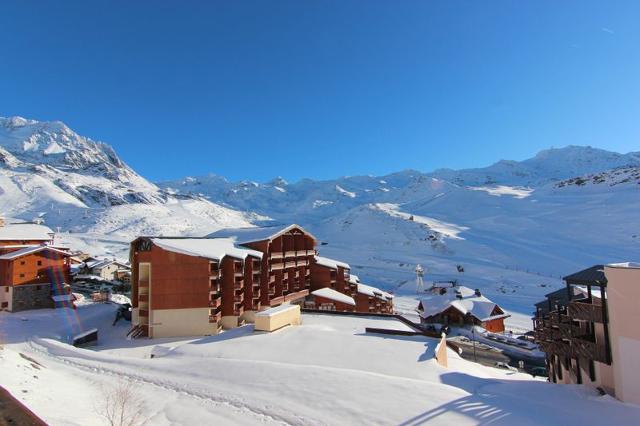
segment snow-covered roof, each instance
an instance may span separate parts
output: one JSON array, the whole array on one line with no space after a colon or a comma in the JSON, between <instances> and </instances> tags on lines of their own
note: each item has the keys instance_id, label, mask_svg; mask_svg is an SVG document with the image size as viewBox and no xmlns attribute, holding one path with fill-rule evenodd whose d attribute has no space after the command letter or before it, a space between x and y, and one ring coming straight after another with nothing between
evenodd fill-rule
<instances>
[{"instance_id":1,"label":"snow-covered roof","mask_svg":"<svg viewBox=\"0 0 640 426\"><path fill-rule=\"evenodd\" d=\"M152 243L166 250L191 256L197 256L219 261L226 256L229 256L240 259L244 259L248 256L262 258L262 253L258 251L244 248L240 248L236 246L233 239L229 238L152 238Z\"/></svg>"},{"instance_id":2,"label":"snow-covered roof","mask_svg":"<svg viewBox=\"0 0 640 426\"><path fill-rule=\"evenodd\" d=\"M624 262L622 263L614 263L606 265L607 267L616 268L627 268L640 269L640 263L636 262Z\"/></svg>"},{"instance_id":3,"label":"snow-covered roof","mask_svg":"<svg viewBox=\"0 0 640 426\"><path fill-rule=\"evenodd\" d=\"M56 302L68 301L72 301L76 300L76 297L71 293L68 294L56 295L51 296L52 300Z\"/></svg>"},{"instance_id":4,"label":"snow-covered roof","mask_svg":"<svg viewBox=\"0 0 640 426\"><path fill-rule=\"evenodd\" d=\"M389 300L393 299L393 295L389 293L372 286L366 285L358 282L357 289L357 293L364 294L371 297L375 297L379 299L385 300Z\"/></svg>"},{"instance_id":5,"label":"snow-covered roof","mask_svg":"<svg viewBox=\"0 0 640 426\"><path fill-rule=\"evenodd\" d=\"M282 312L288 311L290 310L299 309L299 305L286 304L282 304L282 305L264 310L259 312L254 315L257 317L271 317Z\"/></svg>"},{"instance_id":6,"label":"snow-covered roof","mask_svg":"<svg viewBox=\"0 0 640 426\"><path fill-rule=\"evenodd\" d=\"M592 287L591 292L592 297L594 297L600 299L602 298L601 293L601 291L599 287ZM588 290L586 286L574 286L575 289L582 295L586 297L588 296Z\"/></svg>"},{"instance_id":7,"label":"snow-covered roof","mask_svg":"<svg viewBox=\"0 0 640 426\"><path fill-rule=\"evenodd\" d=\"M234 228L228 228L219 230L207 236L207 237L220 238L233 238L238 244L242 244L273 239L295 228L299 229L311 237L315 240L316 238L297 224L293 224L289 225L281 225L262 227Z\"/></svg>"},{"instance_id":8,"label":"snow-covered roof","mask_svg":"<svg viewBox=\"0 0 640 426\"><path fill-rule=\"evenodd\" d=\"M128 269L130 268L128 265L122 262L112 259L98 259L87 262L85 262L86 266L91 269L101 269L112 264L116 264L117 266L124 267Z\"/></svg>"},{"instance_id":9,"label":"snow-covered roof","mask_svg":"<svg viewBox=\"0 0 640 426\"><path fill-rule=\"evenodd\" d=\"M338 267L341 267L346 269L350 269L350 267L347 263L332 259L320 256L315 256L315 263L321 266L323 266L334 269L338 269Z\"/></svg>"},{"instance_id":10,"label":"snow-covered roof","mask_svg":"<svg viewBox=\"0 0 640 426\"><path fill-rule=\"evenodd\" d=\"M45 250L52 251L60 254L64 256L71 256L68 252L47 246L31 246L5 254L0 256L0 260L12 260L22 256L28 255L34 253Z\"/></svg>"},{"instance_id":11,"label":"snow-covered roof","mask_svg":"<svg viewBox=\"0 0 640 426\"><path fill-rule=\"evenodd\" d=\"M17 223L15 224L10 224L0 227L0 240L8 241L9 240L27 240L48 241L52 239L53 232L49 227L40 224L26 223Z\"/></svg>"},{"instance_id":12,"label":"snow-covered roof","mask_svg":"<svg viewBox=\"0 0 640 426\"><path fill-rule=\"evenodd\" d=\"M360 283L360 280L358 276L354 274L350 274L349 281L351 283L356 284Z\"/></svg>"},{"instance_id":13,"label":"snow-covered roof","mask_svg":"<svg viewBox=\"0 0 640 426\"><path fill-rule=\"evenodd\" d=\"M484 321L501 317L503 318L509 316L505 314L493 315L495 309L498 305L482 295L477 296L474 290L464 286L448 288L445 294L435 294L421 299L421 303L423 310L420 314L421 317L426 318L436 315L452 307L465 315L469 313L479 320ZM459 294L462 298L457 298Z\"/></svg>"},{"instance_id":14,"label":"snow-covered roof","mask_svg":"<svg viewBox=\"0 0 640 426\"><path fill-rule=\"evenodd\" d=\"M325 287L312 292L313 295L321 297L338 302L350 305L355 306L356 304L353 298L328 287Z\"/></svg>"}]
</instances>

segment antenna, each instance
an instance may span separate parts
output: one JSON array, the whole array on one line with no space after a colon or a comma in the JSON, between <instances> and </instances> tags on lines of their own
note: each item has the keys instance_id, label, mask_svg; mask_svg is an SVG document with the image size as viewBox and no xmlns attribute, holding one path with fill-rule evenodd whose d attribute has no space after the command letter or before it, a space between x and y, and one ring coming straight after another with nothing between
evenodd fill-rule
<instances>
[{"instance_id":1,"label":"antenna","mask_svg":"<svg viewBox=\"0 0 640 426\"><path fill-rule=\"evenodd\" d=\"M424 275L424 271L423 267L419 264L418 263L415 270L416 274L416 293L419 294L424 292L424 283L423 279Z\"/></svg>"}]
</instances>

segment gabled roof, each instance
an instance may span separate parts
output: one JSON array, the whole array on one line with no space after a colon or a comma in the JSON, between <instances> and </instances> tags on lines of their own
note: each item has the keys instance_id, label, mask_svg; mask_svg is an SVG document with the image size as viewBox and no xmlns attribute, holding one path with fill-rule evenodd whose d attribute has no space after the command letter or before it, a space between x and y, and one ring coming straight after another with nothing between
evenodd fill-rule
<instances>
[{"instance_id":1,"label":"gabled roof","mask_svg":"<svg viewBox=\"0 0 640 426\"><path fill-rule=\"evenodd\" d=\"M345 269L350 269L350 267L347 263L332 259L320 256L315 256L315 263L321 266L322 266L334 269L338 269L338 267L341 267Z\"/></svg>"},{"instance_id":2,"label":"gabled roof","mask_svg":"<svg viewBox=\"0 0 640 426\"><path fill-rule=\"evenodd\" d=\"M186 255L202 257L218 261L222 260L226 256L228 256L240 259L244 259L248 256L256 257L261 259L263 254L259 251L238 247L234 244L234 240L230 238L151 238L152 243L166 250Z\"/></svg>"},{"instance_id":3,"label":"gabled roof","mask_svg":"<svg viewBox=\"0 0 640 426\"><path fill-rule=\"evenodd\" d=\"M109 265L114 264L128 268L129 268L129 265L114 259L96 259L98 260L88 261L90 262L85 262L86 266L90 269L99 269L104 268Z\"/></svg>"},{"instance_id":4,"label":"gabled roof","mask_svg":"<svg viewBox=\"0 0 640 426\"><path fill-rule=\"evenodd\" d=\"M456 309L464 315L470 314L479 320L484 321L492 319L508 317L509 315L503 313L502 309L498 305L482 295L476 295L474 290L464 286L448 288L445 294L437 294L421 299L420 304L423 308L419 315L423 318L428 318L439 314L450 308ZM493 315L497 307L499 311L500 315Z\"/></svg>"},{"instance_id":5,"label":"gabled roof","mask_svg":"<svg viewBox=\"0 0 640 426\"><path fill-rule=\"evenodd\" d=\"M591 267L572 274L564 277L563 280L570 284L589 285L606 286L607 282L607 279L604 272L604 265L595 265Z\"/></svg>"},{"instance_id":6,"label":"gabled roof","mask_svg":"<svg viewBox=\"0 0 640 426\"><path fill-rule=\"evenodd\" d=\"M310 233L305 230L300 226L296 224L292 224L290 225L279 225L263 227L229 228L219 230L207 236L209 238L232 238L239 244L243 244L262 241L271 240L294 229L299 229L306 234L315 240L317 239Z\"/></svg>"},{"instance_id":7,"label":"gabled roof","mask_svg":"<svg viewBox=\"0 0 640 426\"><path fill-rule=\"evenodd\" d=\"M353 306L357 305L356 304L353 298L347 295L337 291L328 287L326 287L314 291L310 294L338 302L339 302Z\"/></svg>"},{"instance_id":8,"label":"gabled roof","mask_svg":"<svg viewBox=\"0 0 640 426\"><path fill-rule=\"evenodd\" d=\"M39 252L45 250L57 253L61 255L70 257L72 255L68 252L51 247L42 245L40 246L33 246L14 251L0 256L0 260L11 260L27 255Z\"/></svg>"},{"instance_id":9,"label":"gabled roof","mask_svg":"<svg viewBox=\"0 0 640 426\"><path fill-rule=\"evenodd\" d=\"M357 293L364 294L371 297L375 297L379 299L388 301L393 299L394 297L392 294L371 286L359 283L358 282L357 289Z\"/></svg>"},{"instance_id":10,"label":"gabled roof","mask_svg":"<svg viewBox=\"0 0 640 426\"><path fill-rule=\"evenodd\" d=\"M18 241L27 241L31 240L40 241L51 241L53 232L49 227L43 225L31 223L17 223L15 224L10 224L0 227L0 240L9 241L15 240Z\"/></svg>"}]
</instances>

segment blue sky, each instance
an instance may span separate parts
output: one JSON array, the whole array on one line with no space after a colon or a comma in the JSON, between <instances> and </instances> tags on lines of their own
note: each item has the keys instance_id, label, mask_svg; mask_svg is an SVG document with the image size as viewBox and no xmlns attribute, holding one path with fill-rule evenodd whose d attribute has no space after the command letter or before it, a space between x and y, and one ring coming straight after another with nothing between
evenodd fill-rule
<instances>
[{"instance_id":1,"label":"blue sky","mask_svg":"<svg viewBox=\"0 0 640 426\"><path fill-rule=\"evenodd\" d=\"M150 180L165 180L213 172L234 179L267 180L277 174L291 180L365 174L382 174L409 168L424 170L485 166L499 159L526 159L545 147L584 144L622 152L640 150L640 1L374 1L257 1L143 2L126 1L3 2L0 6L0 115L63 121L79 133L111 144L125 161Z\"/></svg>"}]
</instances>

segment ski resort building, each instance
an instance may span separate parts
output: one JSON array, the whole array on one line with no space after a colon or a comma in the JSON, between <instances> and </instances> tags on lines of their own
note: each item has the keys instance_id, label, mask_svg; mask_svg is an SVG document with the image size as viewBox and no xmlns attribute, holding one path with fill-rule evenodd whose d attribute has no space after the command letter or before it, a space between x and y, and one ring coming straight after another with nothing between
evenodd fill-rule
<instances>
[{"instance_id":1,"label":"ski resort building","mask_svg":"<svg viewBox=\"0 0 640 426\"><path fill-rule=\"evenodd\" d=\"M261 263L256 262L254 270L260 273L260 287L256 286L256 290L260 295L260 305L265 309L287 302L302 302L309 293L312 276L311 266L312 260L316 253L316 238L311 234L298 225L294 225L282 226L224 229L209 235L208 238L230 238L236 245L262 253Z\"/></svg>"},{"instance_id":2,"label":"ski resort building","mask_svg":"<svg viewBox=\"0 0 640 426\"><path fill-rule=\"evenodd\" d=\"M0 310L14 312L32 309L49 308L72 304L73 298L68 284L70 280L70 255L68 250L52 247L54 233L51 229L44 225L32 223L6 223L4 219L0 218Z\"/></svg>"},{"instance_id":3,"label":"ski resort building","mask_svg":"<svg viewBox=\"0 0 640 426\"><path fill-rule=\"evenodd\" d=\"M307 307L325 310L352 311L363 313L378 313L393 314L393 295L371 286L360 283L357 276L350 274L350 267L347 263L320 256L315 256L311 266L311 285L313 297L306 305ZM327 296L338 293L348 297L355 302L353 306L338 296L331 299ZM318 293L325 288L334 292L325 291Z\"/></svg>"},{"instance_id":4,"label":"ski resort building","mask_svg":"<svg viewBox=\"0 0 640 426\"><path fill-rule=\"evenodd\" d=\"M490 332L498 333L505 332L504 319L509 317L501 307L481 294L479 290L474 290L464 286L456 286L444 287L434 286L431 290L431 295L422 299L419 303L417 310L423 323L436 323L444 325L475 325L483 327Z\"/></svg>"},{"instance_id":5,"label":"ski resort building","mask_svg":"<svg viewBox=\"0 0 640 426\"><path fill-rule=\"evenodd\" d=\"M87 275L99 278L100 279L108 281L118 280L122 281L129 278L127 276L130 272L130 266L114 259L89 259L84 262L84 266L80 268L79 274L83 275Z\"/></svg>"},{"instance_id":6,"label":"ski resort building","mask_svg":"<svg viewBox=\"0 0 640 426\"><path fill-rule=\"evenodd\" d=\"M217 334L221 328L235 328L244 321L247 306L251 311L260 310L258 285L260 281L260 273L254 273L254 265L259 265L263 253L254 250L238 247L229 238L187 238L141 237L131 242L132 288L132 322L135 334L153 337L163 337Z\"/></svg>"},{"instance_id":7,"label":"ski resort building","mask_svg":"<svg viewBox=\"0 0 640 426\"><path fill-rule=\"evenodd\" d=\"M640 264L624 263L625 264L597 265L564 277L566 285L565 294L558 298L558 292L550 293L545 301L537 304L534 325L536 340L547 356L549 380L555 383L582 384L601 389L625 402L640 404L640 337L638 301L640 297Z\"/></svg>"}]
</instances>

